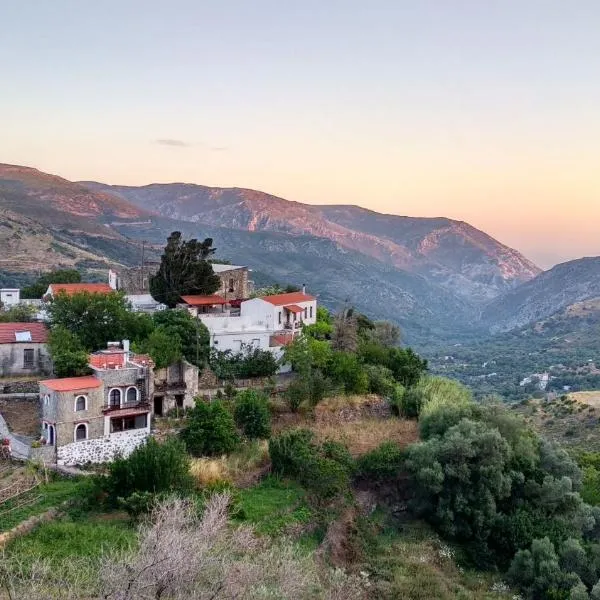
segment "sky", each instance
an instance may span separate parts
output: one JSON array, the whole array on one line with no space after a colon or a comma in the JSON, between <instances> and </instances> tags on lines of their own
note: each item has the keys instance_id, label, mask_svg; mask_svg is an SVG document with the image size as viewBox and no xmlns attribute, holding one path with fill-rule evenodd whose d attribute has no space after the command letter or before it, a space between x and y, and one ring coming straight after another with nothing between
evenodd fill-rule
<instances>
[{"instance_id":1,"label":"sky","mask_svg":"<svg viewBox=\"0 0 600 600\"><path fill-rule=\"evenodd\" d=\"M466 221L521 251L543 267L581 256L600 255L600 2L596 0L327 0L27 0L0 0L0 162L32 166L70 179L134 185L177 181L258 189L296 201L318 204L357 204L380 212L416 216L446 216Z\"/></svg>"}]
</instances>

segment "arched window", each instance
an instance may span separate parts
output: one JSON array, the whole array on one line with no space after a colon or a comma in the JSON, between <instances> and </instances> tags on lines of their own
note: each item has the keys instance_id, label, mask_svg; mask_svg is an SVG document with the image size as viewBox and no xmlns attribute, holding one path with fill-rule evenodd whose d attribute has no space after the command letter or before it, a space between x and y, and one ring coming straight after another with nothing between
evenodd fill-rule
<instances>
[{"instance_id":1,"label":"arched window","mask_svg":"<svg viewBox=\"0 0 600 600\"><path fill-rule=\"evenodd\" d=\"M86 440L88 436L87 425L88 424L82 423L77 425L75 429L75 433L74 437L76 442L77 441Z\"/></svg>"},{"instance_id":2,"label":"arched window","mask_svg":"<svg viewBox=\"0 0 600 600\"><path fill-rule=\"evenodd\" d=\"M109 396L109 403L111 407L119 407L121 404L121 390L116 388L115 388L110 391Z\"/></svg>"},{"instance_id":3,"label":"arched window","mask_svg":"<svg viewBox=\"0 0 600 600\"><path fill-rule=\"evenodd\" d=\"M81 395L76 398L75 403L75 411L83 411L87 410L87 400L86 396L82 395Z\"/></svg>"},{"instance_id":4,"label":"arched window","mask_svg":"<svg viewBox=\"0 0 600 600\"><path fill-rule=\"evenodd\" d=\"M133 387L129 387L127 390L126 397L126 403L129 404L133 404L137 402L138 396L138 392L137 388Z\"/></svg>"}]
</instances>

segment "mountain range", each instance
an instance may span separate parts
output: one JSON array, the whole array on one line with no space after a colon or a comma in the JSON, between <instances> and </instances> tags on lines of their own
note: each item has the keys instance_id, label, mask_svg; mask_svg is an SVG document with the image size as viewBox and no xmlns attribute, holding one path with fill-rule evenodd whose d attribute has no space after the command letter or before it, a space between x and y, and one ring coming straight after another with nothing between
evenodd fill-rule
<instances>
[{"instance_id":1,"label":"mountain range","mask_svg":"<svg viewBox=\"0 0 600 600\"><path fill-rule=\"evenodd\" d=\"M304 283L327 305L335 309L347 301L376 318L394 319L402 325L408 341L421 345L433 340L480 336L490 331L504 331L565 308L570 304L600 294L600 259L583 259L544 272L518 252L467 223L444 218L420 218L381 214L356 206L338 205L316 206L293 202L258 191L239 188L218 188L178 183L141 186L112 186L94 182L73 182L26 167L0 164L0 284L14 284L32 277L37 271L71 265L86 271L88 276L101 277L110 264L139 264L143 239L147 258L157 259L168 233L178 229L188 236L213 238L220 258L251 266L256 283Z\"/></svg>"}]
</instances>

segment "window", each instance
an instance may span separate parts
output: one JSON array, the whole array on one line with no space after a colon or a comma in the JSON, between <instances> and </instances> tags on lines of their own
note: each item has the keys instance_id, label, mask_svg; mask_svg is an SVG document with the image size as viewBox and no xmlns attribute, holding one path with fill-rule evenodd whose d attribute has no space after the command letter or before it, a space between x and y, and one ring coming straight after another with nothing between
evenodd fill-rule
<instances>
[{"instance_id":1,"label":"window","mask_svg":"<svg viewBox=\"0 0 600 600\"><path fill-rule=\"evenodd\" d=\"M43 399L44 403L45 406L49 405L50 397L48 394L45 394Z\"/></svg>"},{"instance_id":2,"label":"window","mask_svg":"<svg viewBox=\"0 0 600 600\"><path fill-rule=\"evenodd\" d=\"M308 316L308 309L306 306L304 309L304 318L306 319Z\"/></svg>"},{"instance_id":3,"label":"window","mask_svg":"<svg viewBox=\"0 0 600 600\"><path fill-rule=\"evenodd\" d=\"M231 278L229 280L229 292L234 292L234 280L235 279Z\"/></svg>"},{"instance_id":4,"label":"window","mask_svg":"<svg viewBox=\"0 0 600 600\"><path fill-rule=\"evenodd\" d=\"M32 349L25 349L24 352L24 368L33 368L34 364L34 350Z\"/></svg>"},{"instance_id":5,"label":"window","mask_svg":"<svg viewBox=\"0 0 600 600\"><path fill-rule=\"evenodd\" d=\"M252 343L251 343L253 348L260 348L260 338L254 338L253 340L252 338Z\"/></svg>"},{"instance_id":6,"label":"window","mask_svg":"<svg viewBox=\"0 0 600 600\"><path fill-rule=\"evenodd\" d=\"M115 388L110 391L109 396L109 403L111 407L120 407L121 403L121 390Z\"/></svg>"},{"instance_id":7,"label":"window","mask_svg":"<svg viewBox=\"0 0 600 600\"><path fill-rule=\"evenodd\" d=\"M86 396L82 395L81 395L76 398L75 403L75 411L83 411L87 410L87 400Z\"/></svg>"},{"instance_id":8,"label":"window","mask_svg":"<svg viewBox=\"0 0 600 600\"><path fill-rule=\"evenodd\" d=\"M129 404L133 404L137 403L138 399L138 392L137 388L133 387L129 387L127 391L126 396L126 403Z\"/></svg>"},{"instance_id":9,"label":"window","mask_svg":"<svg viewBox=\"0 0 600 600\"><path fill-rule=\"evenodd\" d=\"M88 424L83 423L76 425L74 438L76 442L77 441L86 440L88 436L87 425Z\"/></svg>"},{"instance_id":10,"label":"window","mask_svg":"<svg viewBox=\"0 0 600 600\"><path fill-rule=\"evenodd\" d=\"M282 320L282 313L280 310L278 313L278 323L281 324Z\"/></svg>"},{"instance_id":11,"label":"window","mask_svg":"<svg viewBox=\"0 0 600 600\"><path fill-rule=\"evenodd\" d=\"M310 318L314 317L313 316L313 307L311 304L310 309Z\"/></svg>"},{"instance_id":12,"label":"window","mask_svg":"<svg viewBox=\"0 0 600 600\"><path fill-rule=\"evenodd\" d=\"M182 394L177 394L176 396L175 394L175 399L176 407L179 408L183 408L184 404L184 395Z\"/></svg>"},{"instance_id":13,"label":"window","mask_svg":"<svg viewBox=\"0 0 600 600\"><path fill-rule=\"evenodd\" d=\"M111 419L110 424L110 433L120 432L137 429L143 429L147 427L147 417L146 413L141 415Z\"/></svg>"}]
</instances>

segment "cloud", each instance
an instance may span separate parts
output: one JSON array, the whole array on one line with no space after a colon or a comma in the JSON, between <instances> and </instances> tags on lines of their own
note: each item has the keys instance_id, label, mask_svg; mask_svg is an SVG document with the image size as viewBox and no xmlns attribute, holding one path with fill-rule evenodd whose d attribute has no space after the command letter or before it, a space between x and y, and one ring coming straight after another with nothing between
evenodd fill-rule
<instances>
[{"instance_id":1,"label":"cloud","mask_svg":"<svg viewBox=\"0 0 600 600\"><path fill-rule=\"evenodd\" d=\"M155 143L166 146L177 147L188 147L191 145L186 142L182 140L176 139L170 139L166 138L168 139L159 139L155 140Z\"/></svg>"},{"instance_id":2,"label":"cloud","mask_svg":"<svg viewBox=\"0 0 600 600\"><path fill-rule=\"evenodd\" d=\"M225 146L214 146L216 147L211 147L210 150L214 152L219 152L226 151L229 149Z\"/></svg>"}]
</instances>

